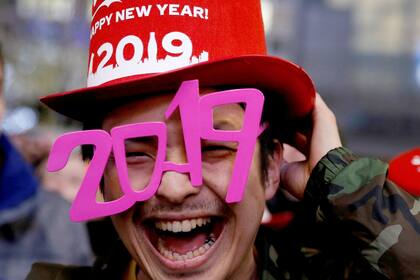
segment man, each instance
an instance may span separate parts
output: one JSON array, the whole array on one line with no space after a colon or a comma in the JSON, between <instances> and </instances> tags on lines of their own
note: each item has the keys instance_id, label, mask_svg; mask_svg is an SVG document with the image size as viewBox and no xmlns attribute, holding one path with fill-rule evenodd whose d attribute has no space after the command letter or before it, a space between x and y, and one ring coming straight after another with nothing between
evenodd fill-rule
<instances>
[{"instance_id":1,"label":"man","mask_svg":"<svg viewBox=\"0 0 420 280\"><path fill-rule=\"evenodd\" d=\"M91 268L76 268L41 264L35 265L28 279L305 279L384 279L388 277L412 279L419 276L416 262L420 253L418 248L404 249L410 242L418 240L418 219L412 215L403 217L392 208L382 213L381 208L397 198L402 208L413 205L415 199L389 182L385 182L386 165L378 161L365 159L360 160L341 146L334 115L315 92L309 77L298 67L284 60L266 56L259 1L197 1L166 4L155 1L94 1L88 82L89 88L44 97L43 102L55 110L83 122L85 131L68 134L58 139L52 150L48 168L52 171L62 169L72 148L81 145L94 145L95 149L84 148L85 156L91 159L91 165L70 213L74 222L110 215L121 242ZM302 251L301 234L285 236L284 232L273 232L260 226L265 204L277 191L279 185L303 201L311 219L317 214L320 220L329 226L330 249L309 260L305 258L309 251ZM287 165L282 158L282 142L290 143L306 155L306 161ZM105 199L104 203L96 202L96 190L99 183ZM388 202L376 206L382 199Z\"/></svg>"}]
</instances>

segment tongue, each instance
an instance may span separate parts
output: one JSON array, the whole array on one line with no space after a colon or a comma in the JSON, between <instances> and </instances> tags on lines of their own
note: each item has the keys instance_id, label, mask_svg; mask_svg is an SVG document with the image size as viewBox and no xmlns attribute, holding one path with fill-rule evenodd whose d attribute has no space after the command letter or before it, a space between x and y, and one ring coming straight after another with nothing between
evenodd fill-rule
<instances>
[{"instance_id":1,"label":"tongue","mask_svg":"<svg viewBox=\"0 0 420 280\"><path fill-rule=\"evenodd\" d=\"M189 236L170 236L160 237L162 238L164 247L173 252L175 252L181 255L183 255L191 251L191 252L199 248L204 244L207 237L207 234L203 233L199 233Z\"/></svg>"}]
</instances>

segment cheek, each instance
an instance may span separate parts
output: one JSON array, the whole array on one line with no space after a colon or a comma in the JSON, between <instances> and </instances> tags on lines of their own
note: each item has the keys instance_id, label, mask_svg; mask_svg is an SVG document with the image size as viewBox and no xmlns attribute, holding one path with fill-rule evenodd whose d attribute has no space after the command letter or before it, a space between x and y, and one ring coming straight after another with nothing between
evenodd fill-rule
<instances>
[{"instance_id":1,"label":"cheek","mask_svg":"<svg viewBox=\"0 0 420 280\"><path fill-rule=\"evenodd\" d=\"M216 194L224 200L227 193L227 188L230 182L234 164L234 158L230 158L222 160L215 162L209 163L203 162L202 167L202 171L204 183L207 187L211 188Z\"/></svg>"},{"instance_id":2,"label":"cheek","mask_svg":"<svg viewBox=\"0 0 420 280\"><path fill-rule=\"evenodd\" d=\"M249 176L247 188L248 189L250 190L249 193L256 197L259 201L265 203L264 195L265 189L263 177L260 162L260 157L259 153L255 153L253 159L251 167L249 172Z\"/></svg>"},{"instance_id":3,"label":"cheek","mask_svg":"<svg viewBox=\"0 0 420 280\"><path fill-rule=\"evenodd\" d=\"M262 215L265 205L265 196L264 194L265 188L262 182L262 177L261 173L259 148L257 145L249 171L248 180L245 189L244 195L241 203L235 204L234 208L239 207L240 209L244 205L239 214L243 212L252 211L253 218L257 218ZM202 173L203 171L204 184L211 189L223 200L225 200L227 189L230 183L234 167L235 155L219 161L210 163L203 162Z\"/></svg>"},{"instance_id":4,"label":"cheek","mask_svg":"<svg viewBox=\"0 0 420 280\"><path fill-rule=\"evenodd\" d=\"M119 198L123 196L123 194L120 187L119 180L117 172L117 170L113 164L110 163L106 166L103 179L104 183L104 197L106 201L111 201Z\"/></svg>"},{"instance_id":5,"label":"cheek","mask_svg":"<svg viewBox=\"0 0 420 280\"><path fill-rule=\"evenodd\" d=\"M130 216L129 212L131 211L126 211L126 212L116 215L115 215L111 217L114 227L116 230L121 240L132 256L135 256L135 249L136 239L134 233L133 235L134 228L133 230L133 225L130 221Z\"/></svg>"},{"instance_id":6,"label":"cheek","mask_svg":"<svg viewBox=\"0 0 420 280\"><path fill-rule=\"evenodd\" d=\"M244 218L249 219L255 220L259 224L261 220L265 205L265 187L262 183L262 179L260 163L260 157L257 151L254 155L251 167L249 172L249 176L247 185L245 190L243 199L241 205L240 215L244 216Z\"/></svg>"}]
</instances>

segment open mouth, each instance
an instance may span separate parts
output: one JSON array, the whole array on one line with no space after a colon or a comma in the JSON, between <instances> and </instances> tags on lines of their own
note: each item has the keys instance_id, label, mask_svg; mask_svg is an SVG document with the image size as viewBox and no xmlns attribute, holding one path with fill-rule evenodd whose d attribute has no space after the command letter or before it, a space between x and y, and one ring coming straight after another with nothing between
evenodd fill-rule
<instances>
[{"instance_id":1,"label":"open mouth","mask_svg":"<svg viewBox=\"0 0 420 280\"><path fill-rule=\"evenodd\" d=\"M217 242L223 230L225 223L223 218L214 216L206 216L208 217L193 218L178 220L166 220L154 219L145 222L146 228L146 234L151 243L160 255L165 259L172 262L183 262L198 259L208 253Z\"/></svg>"}]
</instances>

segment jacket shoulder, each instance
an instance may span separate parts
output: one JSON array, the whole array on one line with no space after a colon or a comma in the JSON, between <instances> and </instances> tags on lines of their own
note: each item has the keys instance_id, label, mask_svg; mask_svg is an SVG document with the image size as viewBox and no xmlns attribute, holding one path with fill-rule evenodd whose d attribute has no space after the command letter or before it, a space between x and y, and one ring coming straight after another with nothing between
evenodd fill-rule
<instances>
[{"instance_id":1,"label":"jacket shoulder","mask_svg":"<svg viewBox=\"0 0 420 280\"><path fill-rule=\"evenodd\" d=\"M70 266L58 264L42 263L33 264L30 272L26 278L26 280L64 280L87 279L93 279L93 270L91 267L77 266Z\"/></svg>"}]
</instances>

